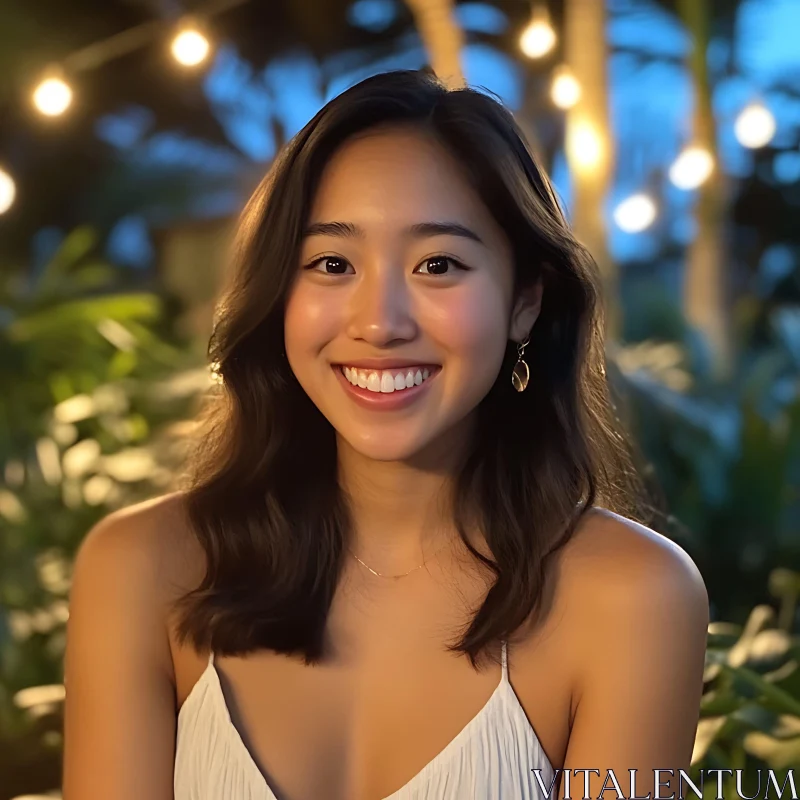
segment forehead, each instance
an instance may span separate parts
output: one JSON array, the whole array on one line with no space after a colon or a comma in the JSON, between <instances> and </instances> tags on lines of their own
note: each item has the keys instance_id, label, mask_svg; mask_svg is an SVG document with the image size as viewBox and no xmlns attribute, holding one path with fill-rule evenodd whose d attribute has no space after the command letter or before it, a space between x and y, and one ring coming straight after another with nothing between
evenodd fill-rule
<instances>
[{"instance_id":1,"label":"forehead","mask_svg":"<svg viewBox=\"0 0 800 800\"><path fill-rule=\"evenodd\" d=\"M430 134L410 128L400 127L370 131L348 140L336 151L324 169L311 208L312 222L345 219L370 224L401 227L422 220L446 219L491 229L497 235L497 226L488 210L468 180L460 163Z\"/></svg>"}]
</instances>

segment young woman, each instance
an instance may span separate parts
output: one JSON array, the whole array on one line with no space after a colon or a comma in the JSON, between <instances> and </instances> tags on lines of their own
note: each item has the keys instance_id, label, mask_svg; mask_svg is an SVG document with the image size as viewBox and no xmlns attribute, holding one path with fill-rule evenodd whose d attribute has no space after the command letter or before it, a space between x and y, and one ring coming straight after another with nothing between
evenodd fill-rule
<instances>
[{"instance_id":1,"label":"young woman","mask_svg":"<svg viewBox=\"0 0 800 800\"><path fill-rule=\"evenodd\" d=\"M642 523L641 491L607 393L597 268L570 231L550 185L509 112L484 92L446 89L424 72L403 71L371 77L329 102L285 148L243 212L232 281L221 301L210 350L218 377L187 487L106 517L86 538L75 565L66 660L65 800L517 800L565 795L567 770L570 797L598 796L612 770L624 797L654 793L656 769L688 769L698 717L708 616L706 590L694 564L680 548Z\"/></svg>"}]
</instances>

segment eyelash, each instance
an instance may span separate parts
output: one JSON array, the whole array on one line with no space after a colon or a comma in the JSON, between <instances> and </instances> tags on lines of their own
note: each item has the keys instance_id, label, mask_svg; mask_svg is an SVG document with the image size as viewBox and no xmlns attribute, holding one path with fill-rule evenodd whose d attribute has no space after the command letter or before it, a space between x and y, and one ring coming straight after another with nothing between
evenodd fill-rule
<instances>
[{"instance_id":1,"label":"eyelash","mask_svg":"<svg viewBox=\"0 0 800 800\"><path fill-rule=\"evenodd\" d=\"M457 270L466 271L470 269L457 259L442 254L428 257L419 263L424 264L434 260L441 259L450 262L455 266ZM327 260L338 260L352 266L348 260L338 256L327 255L321 256L311 262L304 267L305 270L312 270L319 264ZM440 275L429 274L430 277L449 277L451 273ZM320 272L324 275L340 275L343 273L332 273Z\"/></svg>"}]
</instances>

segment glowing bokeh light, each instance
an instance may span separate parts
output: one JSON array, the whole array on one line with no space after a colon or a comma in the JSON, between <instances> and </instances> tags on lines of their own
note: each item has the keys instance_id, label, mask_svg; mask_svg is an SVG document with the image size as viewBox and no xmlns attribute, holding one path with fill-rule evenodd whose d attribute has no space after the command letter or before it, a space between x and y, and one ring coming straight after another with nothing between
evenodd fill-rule
<instances>
[{"instance_id":1,"label":"glowing bokeh light","mask_svg":"<svg viewBox=\"0 0 800 800\"><path fill-rule=\"evenodd\" d=\"M762 103L752 103L743 109L736 119L734 128L736 137L743 146L753 149L763 147L771 141L776 131L776 124L775 119L771 112Z\"/></svg>"},{"instance_id":2,"label":"glowing bokeh light","mask_svg":"<svg viewBox=\"0 0 800 800\"><path fill-rule=\"evenodd\" d=\"M551 98L556 106L563 109L568 109L574 106L580 98L581 94L581 88L579 83L571 73L567 70L559 70L553 80L551 88Z\"/></svg>"},{"instance_id":3,"label":"glowing bokeh light","mask_svg":"<svg viewBox=\"0 0 800 800\"><path fill-rule=\"evenodd\" d=\"M669 175L671 182L680 189L689 190L697 188L707 180L713 171L714 163L712 155L705 148L698 146L690 146L683 150L670 168Z\"/></svg>"},{"instance_id":4,"label":"glowing bokeh light","mask_svg":"<svg viewBox=\"0 0 800 800\"><path fill-rule=\"evenodd\" d=\"M655 203L648 195L639 193L628 198L618 205L613 214L614 220L619 228L626 233L638 233L648 228L655 221L657 214L657 209Z\"/></svg>"},{"instance_id":5,"label":"glowing bokeh light","mask_svg":"<svg viewBox=\"0 0 800 800\"><path fill-rule=\"evenodd\" d=\"M206 59L210 50L210 44L207 38L197 30L192 28L185 28L178 33L173 40L171 48L173 55L178 62L185 66L196 66Z\"/></svg>"},{"instance_id":6,"label":"glowing bokeh light","mask_svg":"<svg viewBox=\"0 0 800 800\"><path fill-rule=\"evenodd\" d=\"M601 137L591 124L585 121L574 124L568 128L567 149L570 161L581 170L590 171L599 164L603 154L603 146Z\"/></svg>"},{"instance_id":7,"label":"glowing bokeh light","mask_svg":"<svg viewBox=\"0 0 800 800\"><path fill-rule=\"evenodd\" d=\"M58 77L50 77L42 81L33 92L33 101L36 108L43 114L49 116L57 116L63 113L71 104L73 93L69 85L62 79Z\"/></svg>"},{"instance_id":8,"label":"glowing bokeh light","mask_svg":"<svg viewBox=\"0 0 800 800\"><path fill-rule=\"evenodd\" d=\"M549 20L549 16L544 8L535 9L530 22L521 34L519 42L522 51L528 58L541 58L551 51L555 45L557 39L556 34Z\"/></svg>"},{"instance_id":9,"label":"glowing bokeh light","mask_svg":"<svg viewBox=\"0 0 800 800\"><path fill-rule=\"evenodd\" d=\"M13 179L5 170L0 169L0 214L5 213L13 204L16 194L16 187Z\"/></svg>"}]
</instances>

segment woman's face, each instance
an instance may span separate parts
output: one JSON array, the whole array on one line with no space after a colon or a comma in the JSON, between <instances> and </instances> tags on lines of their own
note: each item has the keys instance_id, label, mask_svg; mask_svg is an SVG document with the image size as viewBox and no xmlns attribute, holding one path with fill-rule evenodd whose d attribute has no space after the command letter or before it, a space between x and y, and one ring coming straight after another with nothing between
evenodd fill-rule
<instances>
[{"instance_id":1,"label":"woman's face","mask_svg":"<svg viewBox=\"0 0 800 800\"><path fill-rule=\"evenodd\" d=\"M285 343L288 362L306 393L339 434L354 449L370 459L385 461L410 460L435 445L459 440L459 430L467 431L472 414L498 377L508 337L520 342L529 333L538 312L539 295L514 305L512 252L509 241L461 172L458 162L433 138L407 127L376 130L347 141L327 164L314 199L285 316Z\"/></svg>"}]
</instances>

